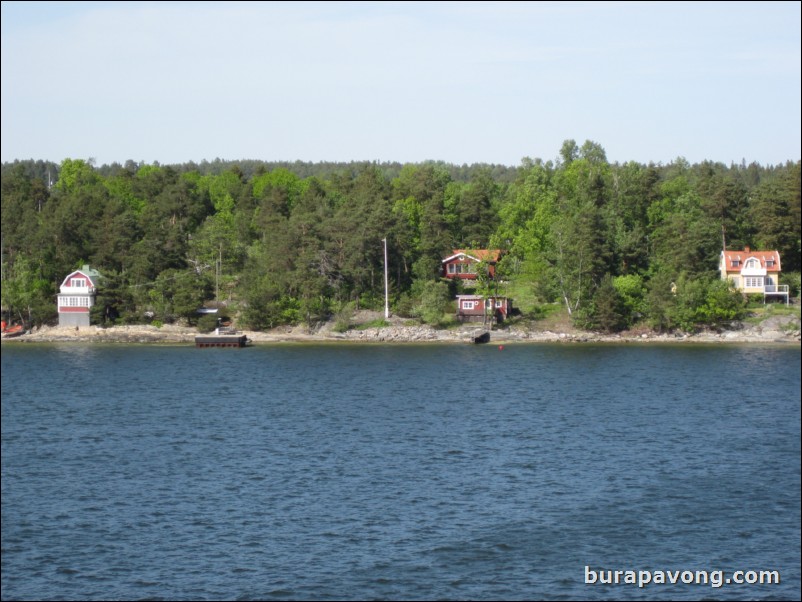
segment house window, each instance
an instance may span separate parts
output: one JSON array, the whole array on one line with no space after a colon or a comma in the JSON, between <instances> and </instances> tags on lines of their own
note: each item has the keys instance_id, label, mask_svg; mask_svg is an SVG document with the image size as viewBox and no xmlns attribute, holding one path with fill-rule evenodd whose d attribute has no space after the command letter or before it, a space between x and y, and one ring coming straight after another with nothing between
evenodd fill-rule
<instances>
[{"instance_id":1,"label":"house window","mask_svg":"<svg viewBox=\"0 0 802 602\"><path fill-rule=\"evenodd\" d=\"M740 260L735 258L731 260L731 267L738 267L740 264Z\"/></svg>"},{"instance_id":2,"label":"house window","mask_svg":"<svg viewBox=\"0 0 802 602\"><path fill-rule=\"evenodd\" d=\"M83 296L68 296L60 299L60 306L65 307L90 307L90 301L89 297Z\"/></svg>"},{"instance_id":3,"label":"house window","mask_svg":"<svg viewBox=\"0 0 802 602\"><path fill-rule=\"evenodd\" d=\"M773 258L770 258L766 260L766 267L774 267L775 262Z\"/></svg>"},{"instance_id":4,"label":"house window","mask_svg":"<svg viewBox=\"0 0 802 602\"><path fill-rule=\"evenodd\" d=\"M452 275L456 273L456 264L452 263L450 263L449 265L448 263L447 270L448 274L452 274Z\"/></svg>"},{"instance_id":5,"label":"house window","mask_svg":"<svg viewBox=\"0 0 802 602\"><path fill-rule=\"evenodd\" d=\"M86 287L87 283L86 279L82 278L75 278L71 279L71 286L74 287Z\"/></svg>"},{"instance_id":6,"label":"house window","mask_svg":"<svg viewBox=\"0 0 802 602\"><path fill-rule=\"evenodd\" d=\"M760 263L758 259L754 258L751 258L746 261L745 269L759 269L760 267Z\"/></svg>"},{"instance_id":7,"label":"house window","mask_svg":"<svg viewBox=\"0 0 802 602\"><path fill-rule=\"evenodd\" d=\"M466 310L472 310L474 309L477 302L473 301L462 301L462 308Z\"/></svg>"},{"instance_id":8,"label":"house window","mask_svg":"<svg viewBox=\"0 0 802 602\"><path fill-rule=\"evenodd\" d=\"M763 277L744 277L744 284L745 288L763 288Z\"/></svg>"}]
</instances>

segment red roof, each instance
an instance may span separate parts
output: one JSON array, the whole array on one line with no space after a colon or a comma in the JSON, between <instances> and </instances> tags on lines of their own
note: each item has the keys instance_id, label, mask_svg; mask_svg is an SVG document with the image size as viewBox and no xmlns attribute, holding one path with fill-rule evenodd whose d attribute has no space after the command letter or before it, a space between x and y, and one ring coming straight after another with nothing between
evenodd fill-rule
<instances>
[{"instance_id":1,"label":"red roof","mask_svg":"<svg viewBox=\"0 0 802 602\"><path fill-rule=\"evenodd\" d=\"M751 250L749 248L742 250L726 250L722 252L724 260L724 267L727 272L740 272L745 266L748 259L755 258L760 262L760 268L764 269L768 272L773 272L777 273L781 272L779 251L774 250Z\"/></svg>"}]
</instances>

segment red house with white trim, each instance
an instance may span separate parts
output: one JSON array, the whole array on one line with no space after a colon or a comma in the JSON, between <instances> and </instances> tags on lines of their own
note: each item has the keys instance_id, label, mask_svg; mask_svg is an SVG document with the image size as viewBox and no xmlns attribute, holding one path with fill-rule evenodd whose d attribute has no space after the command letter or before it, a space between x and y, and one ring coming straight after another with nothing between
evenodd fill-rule
<instances>
[{"instance_id":1,"label":"red house with white trim","mask_svg":"<svg viewBox=\"0 0 802 602\"><path fill-rule=\"evenodd\" d=\"M500 323L507 319L512 309L512 304L510 299L506 297L483 297L480 295L457 295L457 320L461 322L483 322Z\"/></svg>"},{"instance_id":2,"label":"red house with white trim","mask_svg":"<svg viewBox=\"0 0 802 602\"><path fill-rule=\"evenodd\" d=\"M472 280L476 280L478 276L478 270L480 262L485 262L488 267L488 275L491 279L495 279L495 268L496 264L500 259L503 253L501 250L490 250L486 249L468 250L457 249L453 251L452 255L442 260L443 272L443 277L451 279Z\"/></svg>"},{"instance_id":3,"label":"red house with white trim","mask_svg":"<svg viewBox=\"0 0 802 602\"><path fill-rule=\"evenodd\" d=\"M91 269L85 264L81 270L77 270L68 275L61 284L58 296L58 304L59 326L90 326L90 308L94 306L97 287L101 276L96 270Z\"/></svg>"}]
</instances>

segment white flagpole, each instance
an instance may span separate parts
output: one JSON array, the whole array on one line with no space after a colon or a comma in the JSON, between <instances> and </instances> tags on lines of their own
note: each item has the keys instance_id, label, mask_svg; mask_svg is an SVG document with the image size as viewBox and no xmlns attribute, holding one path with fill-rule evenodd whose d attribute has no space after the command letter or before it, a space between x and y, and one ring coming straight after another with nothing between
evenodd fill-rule
<instances>
[{"instance_id":1,"label":"white flagpole","mask_svg":"<svg viewBox=\"0 0 802 602\"><path fill-rule=\"evenodd\" d=\"M389 319L390 315L389 310L389 295L388 276L387 253L387 238L382 239L384 246L384 270L385 292L385 319Z\"/></svg>"}]
</instances>

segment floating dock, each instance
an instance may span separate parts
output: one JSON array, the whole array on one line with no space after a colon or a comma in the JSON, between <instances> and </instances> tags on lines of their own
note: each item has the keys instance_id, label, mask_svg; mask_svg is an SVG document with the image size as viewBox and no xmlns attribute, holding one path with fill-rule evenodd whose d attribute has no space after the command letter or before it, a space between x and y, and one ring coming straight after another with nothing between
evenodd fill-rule
<instances>
[{"instance_id":1,"label":"floating dock","mask_svg":"<svg viewBox=\"0 0 802 602\"><path fill-rule=\"evenodd\" d=\"M240 348L248 345L249 341L246 335L228 331L218 328L214 334L204 335L199 335L195 337L195 348L226 347Z\"/></svg>"}]
</instances>

